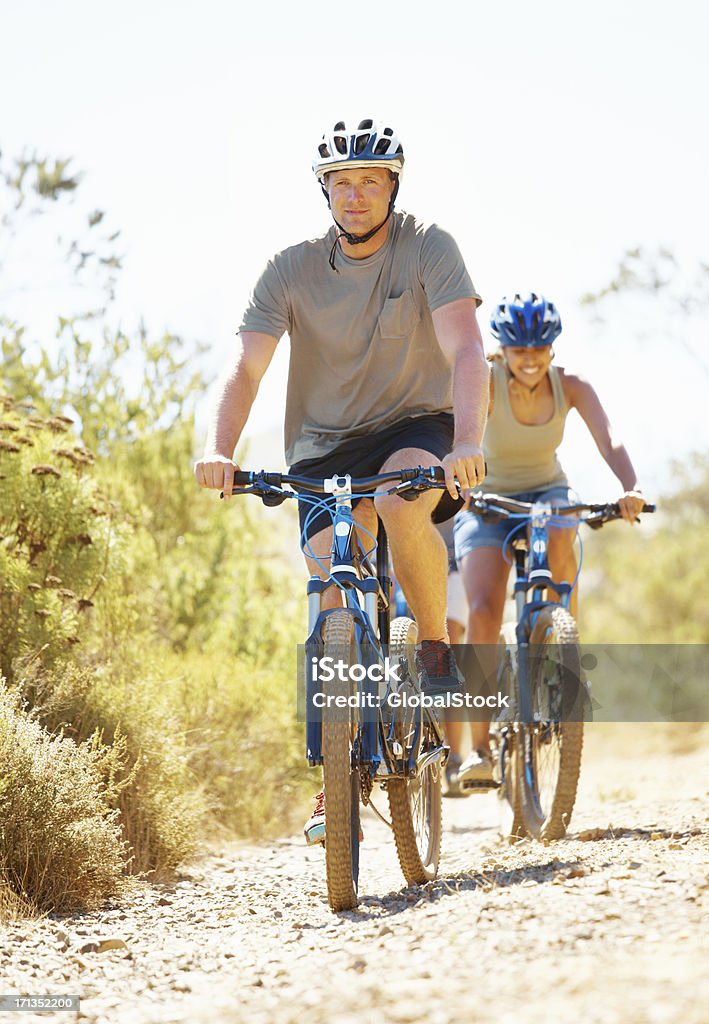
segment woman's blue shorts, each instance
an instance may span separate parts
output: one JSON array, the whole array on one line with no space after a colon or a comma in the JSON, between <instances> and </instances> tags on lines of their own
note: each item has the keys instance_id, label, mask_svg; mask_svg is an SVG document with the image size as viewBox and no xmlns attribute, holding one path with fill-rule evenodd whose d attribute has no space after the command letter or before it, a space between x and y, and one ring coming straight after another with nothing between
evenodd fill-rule
<instances>
[{"instance_id":1,"label":"woman's blue shorts","mask_svg":"<svg viewBox=\"0 0 709 1024\"><path fill-rule=\"evenodd\" d=\"M473 550L484 547L493 547L501 550L508 535L521 521L513 519L490 523L485 521L473 512L465 510L458 513L454 520L454 539L456 560L459 566L463 558ZM578 495L569 486L556 486L545 489L507 495L513 499L526 502L543 501L558 505L570 505L580 502Z\"/></svg>"}]
</instances>

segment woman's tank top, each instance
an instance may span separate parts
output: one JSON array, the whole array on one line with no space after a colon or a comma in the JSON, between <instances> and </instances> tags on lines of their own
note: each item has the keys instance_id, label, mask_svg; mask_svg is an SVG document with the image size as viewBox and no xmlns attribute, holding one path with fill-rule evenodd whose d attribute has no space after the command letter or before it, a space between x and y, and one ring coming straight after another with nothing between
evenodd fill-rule
<instances>
[{"instance_id":1,"label":"woman's tank top","mask_svg":"<svg viewBox=\"0 0 709 1024\"><path fill-rule=\"evenodd\" d=\"M568 485L568 480L555 454L562 441L565 422L569 409L557 368L552 365L548 370L554 401L554 410L551 419L544 424L528 425L519 422L513 412L509 395L506 368L496 359L492 364L494 395L493 409L488 421L483 441L483 450L489 471L482 485L484 491L511 495L561 485Z\"/></svg>"}]
</instances>

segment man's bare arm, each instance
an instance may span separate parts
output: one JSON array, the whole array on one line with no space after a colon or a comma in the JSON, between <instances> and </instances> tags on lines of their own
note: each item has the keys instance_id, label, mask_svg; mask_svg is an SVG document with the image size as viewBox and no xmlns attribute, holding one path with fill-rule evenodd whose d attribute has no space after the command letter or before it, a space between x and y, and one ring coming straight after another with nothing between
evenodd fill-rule
<instances>
[{"instance_id":1,"label":"man's bare arm","mask_svg":"<svg viewBox=\"0 0 709 1024\"><path fill-rule=\"evenodd\" d=\"M233 484L234 472L239 468L232 458L257 394L260 382L273 356L278 339L265 334L254 332L244 332L239 335L239 344L235 358L222 380L213 416L209 428L203 458L195 463L195 475L198 483L203 487L224 490L225 495L230 494Z\"/></svg>"},{"instance_id":2,"label":"man's bare arm","mask_svg":"<svg viewBox=\"0 0 709 1024\"><path fill-rule=\"evenodd\" d=\"M484 354L482 339L476 316L474 299L461 299L442 306L431 314L440 346L452 366L453 380L453 402L455 421L454 449L443 461L448 489L452 496L458 496L452 479L456 475L463 489L481 484L485 475L484 460L481 448L487 413L489 394L489 373Z\"/></svg>"}]
</instances>

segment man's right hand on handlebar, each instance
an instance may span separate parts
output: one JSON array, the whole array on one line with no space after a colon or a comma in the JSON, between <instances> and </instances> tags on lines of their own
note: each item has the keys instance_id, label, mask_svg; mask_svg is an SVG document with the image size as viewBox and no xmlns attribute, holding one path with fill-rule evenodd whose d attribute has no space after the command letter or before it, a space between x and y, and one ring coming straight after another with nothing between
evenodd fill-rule
<instances>
[{"instance_id":1,"label":"man's right hand on handlebar","mask_svg":"<svg viewBox=\"0 0 709 1024\"><path fill-rule=\"evenodd\" d=\"M209 453L195 463L194 470L197 483L204 488L214 489L223 491L225 499L231 498L234 484L234 474L240 469L239 465L229 458L218 453Z\"/></svg>"}]
</instances>

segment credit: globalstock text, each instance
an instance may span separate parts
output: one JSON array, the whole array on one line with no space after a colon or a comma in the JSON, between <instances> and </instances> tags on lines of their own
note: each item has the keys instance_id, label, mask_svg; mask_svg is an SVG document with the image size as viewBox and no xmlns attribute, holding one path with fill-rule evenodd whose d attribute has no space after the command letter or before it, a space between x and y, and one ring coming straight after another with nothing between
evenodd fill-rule
<instances>
[{"instance_id":1,"label":"credit: globalstock text","mask_svg":"<svg viewBox=\"0 0 709 1024\"><path fill-rule=\"evenodd\" d=\"M457 693L423 694L416 692L403 691L388 693L384 699L391 708L408 708L419 707L440 709L453 708L459 709L464 708L474 709L487 708L509 708L509 697L500 693L486 696ZM350 695L338 694L339 695L320 693L313 694L312 700L313 706L318 709L351 707L377 709L381 704L381 698L375 694L358 692Z\"/></svg>"}]
</instances>

